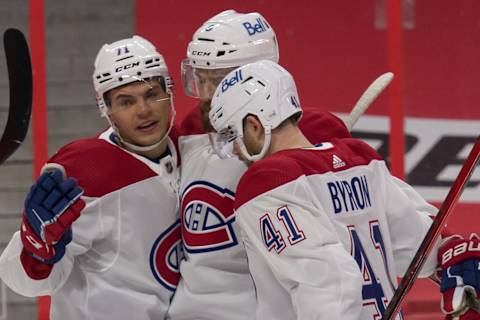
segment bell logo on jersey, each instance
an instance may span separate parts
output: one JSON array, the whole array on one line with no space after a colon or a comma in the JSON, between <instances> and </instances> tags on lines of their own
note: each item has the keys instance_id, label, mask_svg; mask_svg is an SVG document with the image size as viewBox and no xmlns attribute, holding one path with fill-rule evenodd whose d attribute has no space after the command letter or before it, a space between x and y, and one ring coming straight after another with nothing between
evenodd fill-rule
<instances>
[{"instance_id":1,"label":"bell logo on jersey","mask_svg":"<svg viewBox=\"0 0 480 320\"><path fill-rule=\"evenodd\" d=\"M182 196L181 216L182 222L182 234L185 250L191 253L204 252L219 250L235 246L238 242L235 235L232 224L235 218L233 207L234 199L234 193L228 189L222 188L206 181L195 181L186 188Z\"/></svg>"},{"instance_id":2,"label":"bell logo on jersey","mask_svg":"<svg viewBox=\"0 0 480 320\"><path fill-rule=\"evenodd\" d=\"M255 35L257 33L265 32L266 30L270 28L270 26L264 21L259 18L255 19L256 23L244 22L243 25L247 31L249 36Z\"/></svg>"},{"instance_id":3,"label":"bell logo on jersey","mask_svg":"<svg viewBox=\"0 0 480 320\"><path fill-rule=\"evenodd\" d=\"M183 258L183 250L181 242L181 238L180 221L178 220L158 237L152 247L150 254L150 264L151 270L156 280L164 287L171 291L175 291L175 290L180 278L179 268L180 262Z\"/></svg>"},{"instance_id":4,"label":"bell logo on jersey","mask_svg":"<svg viewBox=\"0 0 480 320\"><path fill-rule=\"evenodd\" d=\"M328 182L327 185L330 192L333 207L335 214L346 213L350 211L356 211L365 209L372 206L366 176L361 176L359 177L355 176L349 180L340 180L332 182Z\"/></svg>"}]
</instances>

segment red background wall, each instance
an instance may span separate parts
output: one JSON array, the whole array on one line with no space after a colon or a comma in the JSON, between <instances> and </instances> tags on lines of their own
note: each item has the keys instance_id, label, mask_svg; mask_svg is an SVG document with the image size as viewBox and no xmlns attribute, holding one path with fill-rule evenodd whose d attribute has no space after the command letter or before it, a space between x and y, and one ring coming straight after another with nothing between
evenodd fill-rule
<instances>
[{"instance_id":1,"label":"red background wall","mask_svg":"<svg viewBox=\"0 0 480 320\"><path fill-rule=\"evenodd\" d=\"M185 57L187 44L195 30L207 19L223 10L233 8L240 12L258 11L267 19L276 31L280 46L280 61L295 77L303 106L338 112L348 112L359 96L372 80L387 70L387 37L385 28L376 27L382 20L381 10L386 8L386 0L356 1L259 0L251 1L171 1L136 0L136 32L152 41L163 54L170 67L170 71L177 85L175 100L180 121L195 104L195 100L185 97L182 91L179 72L180 61ZM403 34L403 89L402 94L406 117L480 120L480 88L478 84L480 48L480 1L474 0L449 1L439 0L410 1L414 8L409 20L414 22L405 28ZM416 285L406 305L408 319L439 319L438 289L428 284ZM384 93L367 113L375 115L388 115L387 99ZM480 219L470 215L473 224L462 219L454 220L452 224L461 231L480 225ZM475 202L458 206L456 210L465 213L479 212L480 205Z\"/></svg>"},{"instance_id":2,"label":"red background wall","mask_svg":"<svg viewBox=\"0 0 480 320\"><path fill-rule=\"evenodd\" d=\"M369 83L387 69L386 42L386 30L375 28L375 5L382 6L388 0L354 1L308 1L304 0L292 1L281 0L180 2L173 0L168 1L136 0L136 32L152 41L164 55L178 85L176 101L179 109L179 119L183 117L188 106L193 105L194 101L184 97L180 87L179 66L186 53L186 47L194 31L207 19L222 10L233 8L240 12L259 11L272 24L277 34L280 46L280 62L294 75L304 106L327 108L332 111L347 112ZM451 118L480 118L480 108L475 108L474 103L480 100L480 87L476 84L480 71L478 38L480 40L480 2L475 0L447 1L414 1L415 27L404 31L404 98L407 116ZM385 100L381 99L377 105L368 112L372 114L387 114Z\"/></svg>"}]
</instances>

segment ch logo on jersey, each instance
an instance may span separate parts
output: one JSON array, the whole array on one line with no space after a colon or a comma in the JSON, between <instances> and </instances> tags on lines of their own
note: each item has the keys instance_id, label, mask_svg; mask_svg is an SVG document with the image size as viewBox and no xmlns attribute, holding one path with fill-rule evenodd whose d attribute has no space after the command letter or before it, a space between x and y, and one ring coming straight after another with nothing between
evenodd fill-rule
<instances>
[{"instance_id":1,"label":"ch logo on jersey","mask_svg":"<svg viewBox=\"0 0 480 320\"><path fill-rule=\"evenodd\" d=\"M180 277L179 268L180 262L183 258L183 250L181 242L181 238L180 221L178 220L157 238L152 247L150 254L150 268L156 280L163 286L170 291L174 291L179 281Z\"/></svg>"},{"instance_id":2,"label":"ch logo on jersey","mask_svg":"<svg viewBox=\"0 0 480 320\"><path fill-rule=\"evenodd\" d=\"M195 181L186 188L182 196L181 218L182 220L182 234L185 250L192 253L220 250L234 246L238 243L232 225L235 219L233 207L234 199L234 193L226 188L222 188L206 181Z\"/></svg>"}]
</instances>

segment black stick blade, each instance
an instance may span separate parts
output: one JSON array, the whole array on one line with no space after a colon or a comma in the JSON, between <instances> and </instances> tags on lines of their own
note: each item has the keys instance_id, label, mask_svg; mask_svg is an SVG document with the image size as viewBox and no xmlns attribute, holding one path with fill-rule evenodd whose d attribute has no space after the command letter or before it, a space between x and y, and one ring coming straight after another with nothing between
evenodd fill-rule
<instances>
[{"instance_id":1,"label":"black stick blade","mask_svg":"<svg viewBox=\"0 0 480 320\"><path fill-rule=\"evenodd\" d=\"M28 130L32 106L32 72L29 49L27 42L22 32L16 29L8 29L4 34L4 45L9 77L9 110L7 123L0 142L0 165L11 155L12 155L24 140Z\"/></svg>"}]
</instances>

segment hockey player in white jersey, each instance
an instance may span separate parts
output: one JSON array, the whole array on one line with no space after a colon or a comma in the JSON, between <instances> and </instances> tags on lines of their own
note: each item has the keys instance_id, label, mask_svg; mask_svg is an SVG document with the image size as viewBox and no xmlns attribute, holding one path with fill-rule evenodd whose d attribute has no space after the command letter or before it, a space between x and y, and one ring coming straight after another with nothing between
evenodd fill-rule
<instances>
[{"instance_id":1,"label":"hockey player in white jersey","mask_svg":"<svg viewBox=\"0 0 480 320\"><path fill-rule=\"evenodd\" d=\"M164 319L179 277L178 265L181 254L181 243L177 210L177 152L171 134L174 112L171 83L164 59L150 42L138 36L103 45L95 61L93 81L101 114L108 120L110 127L95 138L77 140L61 148L48 162L49 171L43 173L32 187L26 199L21 230L16 232L0 258L0 277L13 291L26 296L52 295L51 319L105 319L134 319L139 320Z\"/></svg>"},{"instance_id":2,"label":"hockey player in white jersey","mask_svg":"<svg viewBox=\"0 0 480 320\"><path fill-rule=\"evenodd\" d=\"M226 76L224 82L231 85L216 88L209 115L212 126L218 133L223 152L230 151L251 165L239 182L235 199L236 221L247 252L249 267L254 280L258 302L256 313L257 319L360 319L365 320L380 319L396 288L396 277L404 274L431 223L431 216L437 211L422 199L410 186L393 178L382 160L372 148L357 139L336 139L313 146L296 125L302 113L294 80L286 70L272 61L261 61L236 69ZM478 319L479 314L465 306L465 291L475 296L480 290L479 247L478 237L466 240L458 238L447 242L438 250L438 242L420 274L425 277L432 275L437 267L437 252L442 274L443 311L460 319Z\"/></svg>"},{"instance_id":3,"label":"hockey player in white jersey","mask_svg":"<svg viewBox=\"0 0 480 320\"><path fill-rule=\"evenodd\" d=\"M278 61L278 46L275 34L271 26L261 14L255 13L244 14L229 10L216 15L204 23L195 33L188 47L187 58L183 63L182 72L184 86L186 93L199 98L200 106L192 111L183 122L179 142L182 164L181 193L181 221L185 258L181 265L181 279L173 300L169 314L172 320L191 319L209 319L250 320L255 318L255 309L256 301L254 285L248 270L247 258L243 245L239 240L233 206L237 184L246 167L242 162L234 158L223 160L218 157L213 148L211 142L215 143L215 136L212 132L208 117L212 95L216 87L227 73L236 67L262 59ZM348 130L340 119L329 113L312 111L307 113L301 125L313 128L322 127L326 131L310 130L315 141L327 140L333 136L349 136Z\"/></svg>"}]
</instances>

